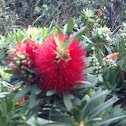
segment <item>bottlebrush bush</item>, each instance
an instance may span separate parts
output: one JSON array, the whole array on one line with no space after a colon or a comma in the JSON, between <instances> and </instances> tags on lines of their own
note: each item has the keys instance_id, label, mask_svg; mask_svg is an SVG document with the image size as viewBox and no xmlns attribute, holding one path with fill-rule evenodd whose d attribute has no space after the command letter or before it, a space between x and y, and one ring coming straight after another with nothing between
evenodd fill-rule
<instances>
[{"instance_id":1,"label":"bottlebrush bush","mask_svg":"<svg viewBox=\"0 0 126 126\"><path fill-rule=\"evenodd\" d=\"M1 45L0 52L1 66L8 68L2 71L7 73L8 77L5 81L12 86L6 91L11 92L6 97L1 99L0 112L0 119L5 117L2 115L7 115L5 120L11 120L4 124L2 119L0 123L3 126L6 124L14 125L13 119L12 115L18 115L17 122L23 121L22 126L29 125L33 126L36 125L49 125L88 126L104 126L102 125L110 126L114 125L121 126L126 124L125 118L126 116L126 112L124 107L125 101L119 102L125 92L121 87L125 87L125 25L120 29L119 34L112 33L108 27L93 27L93 23L88 27L89 22L75 32L74 30L76 21L70 17L70 19L63 29L57 26L51 29L49 28L34 28L30 27L27 29L10 32L6 37L1 36ZM111 64L107 58L109 54L115 53L118 52L118 58L111 59ZM2 106L3 102L9 106L14 105L9 109L9 113L3 113L7 108ZM11 101L5 100L5 99L11 96ZM113 61L116 65L112 65ZM17 106L19 108L16 112ZM105 61L107 65L104 65Z\"/></svg>"}]
</instances>

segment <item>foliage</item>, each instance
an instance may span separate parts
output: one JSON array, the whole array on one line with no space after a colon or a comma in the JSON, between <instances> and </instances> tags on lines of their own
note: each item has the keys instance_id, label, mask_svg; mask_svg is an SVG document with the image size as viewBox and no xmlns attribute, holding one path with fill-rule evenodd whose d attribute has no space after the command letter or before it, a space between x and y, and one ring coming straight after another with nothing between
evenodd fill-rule
<instances>
[{"instance_id":1,"label":"foliage","mask_svg":"<svg viewBox=\"0 0 126 126\"><path fill-rule=\"evenodd\" d=\"M69 1L65 0L61 1L49 0L37 0L39 1L31 0L27 1L23 0L1 0L1 5L0 3L1 8L1 12L0 19L2 24L0 28L2 32L2 34L6 34L8 30L12 30L12 28L19 28L24 27L28 28L29 25L36 26L47 27L51 27L57 24L61 26L65 24L70 17L74 17L79 21L80 21L79 16L80 15L82 10L88 8L92 10L96 16L96 17L100 17L99 21L102 25L106 24L106 25L111 27L113 31L117 26L121 25L124 20L125 22L125 11L122 10L125 10L125 0L120 1L116 0L112 2L109 1L111 0L89 0L91 1L83 0L75 0ZM88 16L88 21L89 19L91 23L95 21L89 17ZM87 9L86 11L83 13L86 13Z\"/></svg>"},{"instance_id":2,"label":"foliage","mask_svg":"<svg viewBox=\"0 0 126 126\"><path fill-rule=\"evenodd\" d=\"M8 4L3 0L1 0L0 3L0 29L1 33L0 34L2 34L6 35L8 31L12 30L13 28L17 28L21 27L15 24L17 23L15 23L18 18L17 13L16 15L13 11L9 10L9 9L6 5Z\"/></svg>"},{"instance_id":3,"label":"foliage","mask_svg":"<svg viewBox=\"0 0 126 126\"><path fill-rule=\"evenodd\" d=\"M13 100L14 94L11 94L6 97L1 99L0 102L0 122L1 126L6 126L4 125L8 126L12 126L13 124L13 126L20 125L27 126L22 118L18 113L20 110L20 106L19 108Z\"/></svg>"},{"instance_id":4,"label":"foliage","mask_svg":"<svg viewBox=\"0 0 126 126\"><path fill-rule=\"evenodd\" d=\"M0 36L0 76L1 74L0 83L0 126L19 126L17 125L25 126L57 126L114 126L112 125L121 126L126 125L126 111L125 107L126 103L125 98L126 100L126 62L125 64L126 54L125 52L126 48L126 24L121 22L125 19L120 16L123 15L122 9L117 8L115 1L112 4L109 0L101 1L97 0L91 1L64 1L66 0L56 2L52 0L48 1L36 1L32 0L28 1L8 0L6 2L2 0L2 15L0 18L4 23L0 26L1 30L4 25L4 29L9 28L8 30L3 30L3 35ZM27 69L22 72L23 59L29 61L29 55L24 53L25 59L19 51L20 56L15 50L18 50L18 46L25 47L26 40L30 40L31 43L35 42L44 48L45 39L48 38L52 35L62 35L66 35L65 42L62 44L63 50L58 50L58 56L62 56L67 49L74 39L78 38L79 44L85 48L87 55L85 58L87 67L83 72L86 80L78 81L78 85L73 86L70 92L66 91L59 95L56 90L44 90L40 87L39 82L42 76L38 76L39 72L36 72L35 66L31 68L27 65ZM14 62L14 56L21 61L19 65L21 69L14 67L17 62ZM12 29L15 24L16 24L27 28ZM29 80L29 75L33 75L37 77L37 81L32 78L30 82ZM59 47L61 46L59 41L56 36L54 40ZM11 18L9 19L3 18L4 13ZM120 6L124 5L126 1L122 1L122 4L120 1ZM13 22L7 23L6 20L13 20ZM115 14L119 14L120 18L116 18ZM69 17L70 15L75 16L75 19ZM83 8L82 5L86 5L86 8ZM78 9L82 11L74 12ZM109 13L113 9L113 14ZM40 26L46 26L48 28L42 27ZM28 76L24 76L26 72ZM101 8L102 4L105 6ZM61 25L59 27L55 24ZM65 55L65 58L69 58L67 56ZM13 16L9 16L12 14L13 12ZM15 17L15 13L18 19ZM66 23L67 19L69 23ZM26 25L23 25L24 21ZM32 27L34 26L38 26L40 27ZM58 62L59 59L55 61ZM109 5L113 5L113 7ZM36 60L32 59L36 62Z\"/></svg>"}]
</instances>

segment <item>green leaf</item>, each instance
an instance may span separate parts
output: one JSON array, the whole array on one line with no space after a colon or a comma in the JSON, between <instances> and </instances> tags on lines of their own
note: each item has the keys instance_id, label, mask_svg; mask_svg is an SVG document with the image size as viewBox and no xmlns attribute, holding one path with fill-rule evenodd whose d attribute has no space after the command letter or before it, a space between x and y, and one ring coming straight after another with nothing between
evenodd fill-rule
<instances>
[{"instance_id":1,"label":"green leaf","mask_svg":"<svg viewBox=\"0 0 126 126\"><path fill-rule=\"evenodd\" d=\"M111 47L109 47L105 45L104 45L107 50L109 54L112 54L112 52L110 48Z\"/></svg>"},{"instance_id":2,"label":"green leaf","mask_svg":"<svg viewBox=\"0 0 126 126\"><path fill-rule=\"evenodd\" d=\"M88 37L83 35L84 40L82 41L84 42L93 43Z\"/></svg>"},{"instance_id":3,"label":"green leaf","mask_svg":"<svg viewBox=\"0 0 126 126\"><path fill-rule=\"evenodd\" d=\"M58 26L56 26L56 27L58 34L62 33L63 35L63 33L62 29Z\"/></svg>"},{"instance_id":4,"label":"green leaf","mask_svg":"<svg viewBox=\"0 0 126 126\"><path fill-rule=\"evenodd\" d=\"M85 27L84 27L79 30L77 31L79 32L74 33L73 37L76 38L79 36L83 35L85 30Z\"/></svg>"},{"instance_id":5,"label":"green leaf","mask_svg":"<svg viewBox=\"0 0 126 126\"><path fill-rule=\"evenodd\" d=\"M95 23L95 20L91 18L88 18L89 21L93 23Z\"/></svg>"},{"instance_id":6,"label":"green leaf","mask_svg":"<svg viewBox=\"0 0 126 126\"><path fill-rule=\"evenodd\" d=\"M108 95L110 92L108 90L103 90L103 91L101 89L97 91L84 107L82 110L83 115L86 116L89 112L90 110L93 109L94 107L97 106L97 104L99 104L99 102L98 101L105 97L106 95ZM96 104L96 105L95 105Z\"/></svg>"},{"instance_id":7,"label":"green leaf","mask_svg":"<svg viewBox=\"0 0 126 126\"><path fill-rule=\"evenodd\" d=\"M72 104L69 94L65 93L63 96L63 100L65 105L69 112L72 108Z\"/></svg>"},{"instance_id":8,"label":"green leaf","mask_svg":"<svg viewBox=\"0 0 126 126\"><path fill-rule=\"evenodd\" d=\"M19 115L20 115L25 112L26 112L27 108L29 104L28 101L26 103L21 109L19 113Z\"/></svg>"},{"instance_id":9,"label":"green leaf","mask_svg":"<svg viewBox=\"0 0 126 126\"><path fill-rule=\"evenodd\" d=\"M60 47L60 43L57 38L58 37L54 37L54 39L58 47Z\"/></svg>"},{"instance_id":10,"label":"green leaf","mask_svg":"<svg viewBox=\"0 0 126 126\"><path fill-rule=\"evenodd\" d=\"M4 126L6 125L7 121L7 117L5 116L1 118L1 125Z\"/></svg>"},{"instance_id":11,"label":"green leaf","mask_svg":"<svg viewBox=\"0 0 126 126\"><path fill-rule=\"evenodd\" d=\"M29 109L26 116L26 120L28 120L34 115L38 113L40 106L39 108L39 104L35 104L32 108Z\"/></svg>"},{"instance_id":12,"label":"green leaf","mask_svg":"<svg viewBox=\"0 0 126 126\"><path fill-rule=\"evenodd\" d=\"M0 95L5 95L10 94L10 92L0 92Z\"/></svg>"},{"instance_id":13,"label":"green leaf","mask_svg":"<svg viewBox=\"0 0 126 126\"><path fill-rule=\"evenodd\" d=\"M69 45L70 45L72 41L68 39L65 44L64 42L62 45L63 49L67 49Z\"/></svg>"},{"instance_id":14,"label":"green leaf","mask_svg":"<svg viewBox=\"0 0 126 126\"><path fill-rule=\"evenodd\" d=\"M35 70L33 69L31 69L27 67L26 70L31 73L35 73Z\"/></svg>"},{"instance_id":15,"label":"green leaf","mask_svg":"<svg viewBox=\"0 0 126 126\"><path fill-rule=\"evenodd\" d=\"M47 121L43 119L38 117L36 120L36 118L32 116L29 120L28 120L25 122L31 126L41 126L46 123L44 122Z\"/></svg>"},{"instance_id":16,"label":"green leaf","mask_svg":"<svg viewBox=\"0 0 126 126\"><path fill-rule=\"evenodd\" d=\"M0 93L0 98L2 98L6 96Z\"/></svg>"},{"instance_id":17,"label":"green leaf","mask_svg":"<svg viewBox=\"0 0 126 126\"><path fill-rule=\"evenodd\" d=\"M16 101L20 99L21 98L31 90L31 86L31 85L24 88L16 94L14 98Z\"/></svg>"},{"instance_id":18,"label":"green leaf","mask_svg":"<svg viewBox=\"0 0 126 126\"><path fill-rule=\"evenodd\" d=\"M7 112L9 113L13 110L14 106L14 103L11 99L7 104Z\"/></svg>"},{"instance_id":19,"label":"green leaf","mask_svg":"<svg viewBox=\"0 0 126 126\"><path fill-rule=\"evenodd\" d=\"M95 117L103 111L105 111L105 109L113 105L117 100L118 99L112 98L111 99L101 104L95 108L89 113L89 117L92 118L94 118Z\"/></svg>"},{"instance_id":20,"label":"green leaf","mask_svg":"<svg viewBox=\"0 0 126 126\"><path fill-rule=\"evenodd\" d=\"M31 88L31 93L29 101L30 108L31 108L35 105L36 99L35 91L36 89L36 85L32 85Z\"/></svg>"},{"instance_id":21,"label":"green leaf","mask_svg":"<svg viewBox=\"0 0 126 126\"><path fill-rule=\"evenodd\" d=\"M44 124L44 126L71 126L73 125L62 123L46 123L48 124Z\"/></svg>"},{"instance_id":22,"label":"green leaf","mask_svg":"<svg viewBox=\"0 0 126 126\"><path fill-rule=\"evenodd\" d=\"M86 74L89 73L93 73L96 68L97 67L88 67L90 68L85 68L87 69L83 72Z\"/></svg>"},{"instance_id":23,"label":"green leaf","mask_svg":"<svg viewBox=\"0 0 126 126\"><path fill-rule=\"evenodd\" d=\"M80 109L76 107L75 106L72 110L73 115L76 122L80 123L82 118Z\"/></svg>"},{"instance_id":24,"label":"green leaf","mask_svg":"<svg viewBox=\"0 0 126 126\"><path fill-rule=\"evenodd\" d=\"M42 91L40 88L36 87L35 94L37 95L41 93Z\"/></svg>"},{"instance_id":25,"label":"green leaf","mask_svg":"<svg viewBox=\"0 0 126 126\"><path fill-rule=\"evenodd\" d=\"M50 90L52 91L47 91L46 94L46 96L51 96L55 94L57 92L54 90Z\"/></svg>"},{"instance_id":26,"label":"green leaf","mask_svg":"<svg viewBox=\"0 0 126 126\"><path fill-rule=\"evenodd\" d=\"M63 29L63 33L66 34L67 30L67 25L68 24L64 25Z\"/></svg>"},{"instance_id":27,"label":"green leaf","mask_svg":"<svg viewBox=\"0 0 126 126\"><path fill-rule=\"evenodd\" d=\"M13 70L4 70L4 72L11 74L15 74L17 73Z\"/></svg>"},{"instance_id":28,"label":"green leaf","mask_svg":"<svg viewBox=\"0 0 126 126\"><path fill-rule=\"evenodd\" d=\"M62 124L63 122L65 125L66 126L76 126L75 121L72 116L68 115L67 113L63 113L59 111L57 111L54 109L52 109L51 112L50 117L52 121L57 122ZM42 118L48 120L48 115L50 111L51 110L44 110L41 115Z\"/></svg>"},{"instance_id":29,"label":"green leaf","mask_svg":"<svg viewBox=\"0 0 126 126\"><path fill-rule=\"evenodd\" d=\"M102 83L103 79L103 78L101 74L98 74L98 78L100 82L101 81Z\"/></svg>"},{"instance_id":30,"label":"green leaf","mask_svg":"<svg viewBox=\"0 0 126 126\"><path fill-rule=\"evenodd\" d=\"M73 18L70 18L67 24L67 34L70 35L73 30L74 22Z\"/></svg>"},{"instance_id":31,"label":"green leaf","mask_svg":"<svg viewBox=\"0 0 126 126\"><path fill-rule=\"evenodd\" d=\"M97 124L97 126L103 126L105 124L109 124L115 121L119 121L118 120L126 117L126 115L121 115L123 116L120 116L109 119L106 120L101 122L102 123Z\"/></svg>"}]
</instances>

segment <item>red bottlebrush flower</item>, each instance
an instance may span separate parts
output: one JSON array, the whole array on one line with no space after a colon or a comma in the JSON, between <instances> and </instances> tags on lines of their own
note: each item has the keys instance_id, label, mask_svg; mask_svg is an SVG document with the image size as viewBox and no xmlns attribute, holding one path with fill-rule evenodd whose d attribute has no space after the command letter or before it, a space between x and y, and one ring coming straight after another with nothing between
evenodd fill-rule
<instances>
[{"instance_id":1,"label":"red bottlebrush flower","mask_svg":"<svg viewBox=\"0 0 126 126\"><path fill-rule=\"evenodd\" d=\"M13 54L12 55L11 60L10 64L11 63L10 67L15 70L15 72L21 73L24 77L27 77L29 81L34 79L35 77L35 75L34 70L32 70L32 72L29 70L32 69L34 69L34 64L36 51L40 45L40 44L37 43L28 38L29 39L26 39L24 43L18 43L16 46L16 48Z\"/></svg>"},{"instance_id":2,"label":"red bottlebrush flower","mask_svg":"<svg viewBox=\"0 0 126 126\"><path fill-rule=\"evenodd\" d=\"M30 60L31 60L30 67L34 67L35 55L36 51L40 45L34 41L32 41L29 39L28 39L25 41L26 45L26 55L27 53Z\"/></svg>"},{"instance_id":3,"label":"red bottlebrush flower","mask_svg":"<svg viewBox=\"0 0 126 126\"><path fill-rule=\"evenodd\" d=\"M35 67L34 66L35 55L37 48L38 50L39 44L34 41L30 40L32 39L27 39L26 38L25 43L21 44L22 43L18 43L16 46L16 50L15 50L13 58L16 56L17 59L17 57L21 59L22 59L23 66L24 65L29 65L29 67L33 68L31 67Z\"/></svg>"},{"instance_id":4,"label":"red bottlebrush flower","mask_svg":"<svg viewBox=\"0 0 126 126\"><path fill-rule=\"evenodd\" d=\"M78 41L79 40L75 39L71 40L71 42L67 47L63 45L67 45L66 36L60 35L53 35L53 36L46 38L45 41L44 45L38 49L37 53L36 62L36 70L40 77L41 78L40 83L40 87L45 91L51 90L55 90L60 94L64 93L65 92L70 92L74 86L80 84L76 82L84 80L84 76L82 73L84 69L85 71L85 54L86 56L85 50Z\"/></svg>"}]
</instances>

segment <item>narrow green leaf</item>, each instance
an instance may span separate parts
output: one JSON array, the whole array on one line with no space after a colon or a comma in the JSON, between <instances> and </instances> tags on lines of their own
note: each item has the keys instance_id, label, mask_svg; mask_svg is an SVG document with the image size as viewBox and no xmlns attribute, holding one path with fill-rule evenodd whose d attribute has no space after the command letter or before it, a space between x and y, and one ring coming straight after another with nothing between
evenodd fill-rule
<instances>
[{"instance_id":1,"label":"narrow green leaf","mask_svg":"<svg viewBox=\"0 0 126 126\"><path fill-rule=\"evenodd\" d=\"M70 18L67 24L67 34L70 35L73 30L74 22L73 18Z\"/></svg>"},{"instance_id":2,"label":"narrow green leaf","mask_svg":"<svg viewBox=\"0 0 126 126\"><path fill-rule=\"evenodd\" d=\"M60 47L60 43L56 37L54 37L56 43L58 47Z\"/></svg>"},{"instance_id":3,"label":"narrow green leaf","mask_svg":"<svg viewBox=\"0 0 126 126\"><path fill-rule=\"evenodd\" d=\"M84 40L82 41L84 42L93 43L87 36L83 35Z\"/></svg>"},{"instance_id":4,"label":"narrow green leaf","mask_svg":"<svg viewBox=\"0 0 126 126\"><path fill-rule=\"evenodd\" d=\"M88 18L89 21L93 23L95 23L95 20L91 18Z\"/></svg>"},{"instance_id":5,"label":"narrow green leaf","mask_svg":"<svg viewBox=\"0 0 126 126\"><path fill-rule=\"evenodd\" d=\"M31 90L31 86L28 86L24 88L16 94L14 98L15 100L19 100L21 98Z\"/></svg>"},{"instance_id":6,"label":"narrow green leaf","mask_svg":"<svg viewBox=\"0 0 126 126\"><path fill-rule=\"evenodd\" d=\"M63 30L64 34L66 34L67 30L67 25L68 24L64 25Z\"/></svg>"},{"instance_id":7,"label":"narrow green leaf","mask_svg":"<svg viewBox=\"0 0 126 126\"><path fill-rule=\"evenodd\" d=\"M20 115L26 111L29 104L28 100L26 103L21 109L19 113L19 115Z\"/></svg>"},{"instance_id":8,"label":"narrow green leaf","mask_svg":"<svg viewBox=\"0 0 126 126\"><path fill-rule=\"evenodd\" d=\"M9 113L13 110L14 106L14 104L12 100L10 100L7 104L7 112Z\"/></svg>"},{"instance_id":9,"label":"narrow green leaf","mask_svg":"<svg viewBox=\"0 0 126 126\"><path fill-rule=\"evenodd\" d=\"M13 70L4 70L4 72L11 74L15 74L17 73Z\"/></svg>"},{"instance_id":10,"label":"narrow green leaf","mask_svg":"<svg viewBox=\"0 0 126 126\"><path fill-rule=\"evenodd\" d=\"M62 33L63 35L63 33L62 29L58 26L56 26L56 27L58 34Z\"/></svg>"},{"instance_id":11,"label":"narrow green leaf","mask_svg":"<svg viewBox=\"0 0 126 126\"><path fill-rule=\"evenodd\" d=\"M63 100L65 105L69 112L72 108L72 104L71 100L69 96L69 94L64 94L63 96Z\"/></svg>"},{"instance_id":12,"label":"narrow green leaf","mask_svg":"<svg viewBox=\"0 0 126 126\"><path fill-rule=\"evenodd\" d=\"M117 100L118 99L112 98L111 99L101 104L92 110L89 114L90 116L88 117L93 118L95 117L103 111L105 111L105 109L113 105Z\"/></svg>"},{"instance_id":13,"label":"narrow green leaf","mask_svg":"<svg viewBox=\"0 0 126 126\"><path fill-rule=\"evenodd\" d=\"M76 38L79 36L83 35L85 30L85 27L84 27L79 30L77 31L79 32L74 33L73 37Z\"/></svg>"},{"instance_id":14,"label":"narrow green leaf","mask_svg":"<svg viewBox=\"0 0 126 126\"><path fill-rule=\"evenodd\" d=\"M82 118L80 109L76 107L75 106L72 110L73 115L76 122L80 123Z\"/></svg>"},{"instance_id":15,"label":"narrow green leaf","mask_svg":"<svg viewBox=\"0 0 126 126\"><path fill-rule=\"evenodd\" d=\"M0 98L2 98L6 96L2 94L1 95L0 93Z\"/></svg>"},{"instance_id":16,"label":"narrow green leaf","mask_svg":"<svg viewBox=\"0 0 126 126\"><path fill-rule=\"evenodd\" d=\"M33 69L31 69L27 67L26 70L30 72L31 73L35 73L35 70Z\"/></svg>"},{"instance_id":17,"label":"narrow green leaf","mask_svg":"<svg viewBox=\"0 0 126 126\"><path fill-rule=\"evenodd\" d=\"M37 87L35 91L36 96L37 95L41 93L43 91L41 89Z\"/></svg>"},{"instance_id":18,"label":"narrow green leaf","mask_svg":"<svg viewBox=\"0 0 126 126\"><path fill-rule=\"evenodd\" d=\"M32 116L38 112L38 105L36 105L32 108L28 110L30 111L28 111L26 116L26 120L29 120Z\"/></svg>"},{"instance_id":19,"label":"narrow green leaf","mask_svg":"<svg viewBox=\"0 0 126 126\"><path fill-rule=\"evenodd\" d=\"M97 126L103 126L105 124L109 124L113 122L126 117L126 115L122 115L124 116L120 116L109 119L101 122L102 123L97 124Z\"/></svg>"},{"instance_id":20,"label":"narrow green leaf","mask_svg":"<svg viewBox=\"0 0 126 126\"><path fill-rule=\"evenodd\" d=\"M71 126L73 125L62 123L46 123L48 124L44 124L44 126Z\"/></svg>"},{"instance_id":21,"label":"narrow green leaf","mask_svg":"<svg viewBox=\"0 0 126 126\"><path fill-rule=\"evenodd\" d=\"M108 90L103 90L105 91L98 90L89 101L84 107L82 111L83 115L89 114L88 113L91 108L89 107L93 105L91 104L95 104L93 103L95 102L106 96L106 95L110 93Z\"/></svg>"},{"instance_id":22,"label":"narrow green leaf","mask_svg":"<svg viewBox=\"0 0 126 126\"><path fill-rule=\"evenodd\" d=\"M101 81L102 83L103 79L103 78L101 74L98 74L98 78L100 82Z\"/></svg>"},{"instance_id":23,"label":"narrow green leaf","mask_svg":"<svg viewBox=\"0 0 126 126\"><path fill-rule=\"evenodd\" d=\"M7 121L7 117L5 116L4 115L1 119L1 125L4 126L6 125Z\"/></svg>"},{"instance_id":24,"label":"narrow green leaf","mask_svg":"<svg viewBox=\"0 0 126 126\"><path fill-rule=\"evenodd\" d=\"M32 85L31 88L31 93L29 101L30 108L31 108L35 105L36 97L35 93L36 87L36 85Z\"/></svg>"},{"instance_id":25,"label":"narrow green leaf","mask_svg":"<svg viewBox=\"0 0 126 126\"><path fill-rule=\"evenodd\" d=\"M0 95L5 95L10 94L10 92L0 92Z\"/></svg>"},{"instance_id":26,"label":"narrow green leaf","mask_svg":"<svg viewBox=\"0 0 126 126\"><path fill-rule=\"evenodd\" d=\"M52 91L47 91L46 96L51 96L55 94L57 92L54 90L50 90Z\"/></svg>"}]
</instances>

